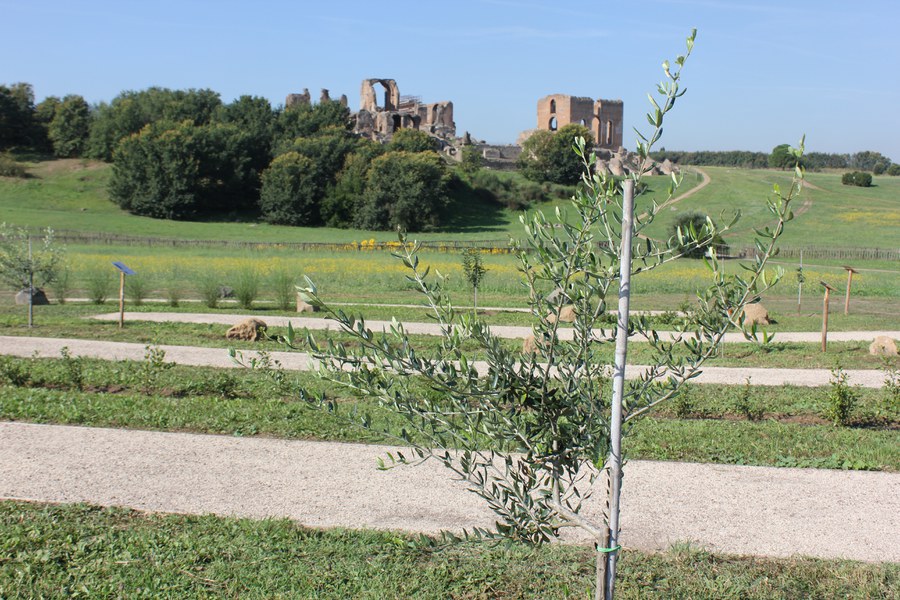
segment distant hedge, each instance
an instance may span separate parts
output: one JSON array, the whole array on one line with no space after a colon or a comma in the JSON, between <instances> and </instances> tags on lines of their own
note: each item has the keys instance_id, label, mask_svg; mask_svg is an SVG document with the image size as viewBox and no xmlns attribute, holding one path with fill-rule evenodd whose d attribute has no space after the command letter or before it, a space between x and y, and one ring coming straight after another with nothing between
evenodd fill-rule
<instances>
[{"instance_id":1,"label":"distant hedge","mask_svg":"<svg viewBox=\"0 0 900 600\"><path fill-rule=\"evenodd\" d=\"M843 185L849 185L861 187L870 187L872 184L872 174L858 171L848 172L843 174L841 180Z\"/></svg>"}]
</instances>

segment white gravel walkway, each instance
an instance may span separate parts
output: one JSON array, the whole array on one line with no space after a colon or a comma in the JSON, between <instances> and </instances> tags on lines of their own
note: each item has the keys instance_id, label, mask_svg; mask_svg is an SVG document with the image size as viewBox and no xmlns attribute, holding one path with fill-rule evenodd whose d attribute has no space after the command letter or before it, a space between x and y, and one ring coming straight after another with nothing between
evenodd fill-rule
<instances>
[{"instance_id":1,"label":"white gravel walkway","mask_svg":"<svg viewBox=\"0 0 900 600\"><path fill-rule=\"evenodd\" d=\"M291 518L307 526L393 529L427 533L493 524L490 510L437 463L378 472L375 461L386 448L362 445L0 422L0 497L51 502L86 502L164 512ZM637 461L626 464L623 491L622 542L625 547L646 550L664 549L674 542L690 541L717 552L773 556L800 555L900 563L900 474ZM598 496L585 505L586 514L597 516L602 502ZM576 542L584 539L577 535L566 539Z\"/></svg>"},{"instance_id":2,"label":"white gravel walkway","mask_svg":"<svg viewBox=\"0 0 900 600\"><path fill-rule=\"evenodd\" d=\"M72 355L109 360L143 360L146 353L146 344L73 339L0 336L0 353L24 357L32 356L58 358L63 347L67 347ZM769 386L792 385L812 387L827 385L832 376L829 369L785 369L730 367L705 367L700 375L692 381L699 384L743 384L749 376L752 384ZM227 349L184 346L161 345L155 346L165 351L165 361L185 365L222 367L226 368L239 367L231 358ZM270 356L280 362L286 370L311 370L316 362L305 352L269 352ZM885 374L877 370L846 370L850 384L870 388L881 388L884 384ZM626 370L626 378L638 378L646 367L639 365L630 365ZM486 373L487 364L477 360L473 365L481 373ZM241 351L246 360L256 355L256 351Z\"/></svg>"},{"instance_id":3,"label":"white gravel walkway","mask_svg":"<svg viewBox=\"0 0 900 600\"><path fill-rule=\"evenodd\" d=\"M328 330L337 331L341 329L336 322L320 317L290 317L268 316L263 318L249 314L239 315L223 314L150 312L126 312L125 318L126 322L173 322L186 323L234 325L248 318L259 318L272 327L286 327L290 321L294 329ZM886 336L900 340L900 331L846 331L828 333L828 341L871 341L878 336ZM496 335L502 338L523 339L533 334L530 326L495 326L489 328ZM820 342L821 332L777 332L774 341L785 342ZM440 326L434 323L403 322L408 334L441 335ZM376 332L391 327L391 321L373 320L366 320L367 327ZM724 342L729 343L745 342L746 340L741 333L732 332L725 335ZM115 312L96 315L89 318L105 321L119 321L119 313ZM560 339L572 339L572 327L563 326L560 330ZM675 336L673 332L660 331L658 335L662 338ZM606 333L614 333L614 329L607 329ZM598 335L602 335L601 330L597 329Z\"/></svg>"}]
</instances>

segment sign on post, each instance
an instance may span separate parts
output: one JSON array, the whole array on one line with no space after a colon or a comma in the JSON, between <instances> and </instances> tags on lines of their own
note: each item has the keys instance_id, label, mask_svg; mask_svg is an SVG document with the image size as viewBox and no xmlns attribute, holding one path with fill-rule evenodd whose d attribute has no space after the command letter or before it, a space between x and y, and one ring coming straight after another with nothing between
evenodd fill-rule
<instances>
[{"instance_id":1,"label":"sign on post","mask_svg":"<svg viewBox=\"0 0 900 600\"><path fill-rule=\"evenodd\" d=\"M119 303L120 312L119 327L121 329L124 325L124 313L125 291L125 279L126 275L134 275L137 273L121 262L115 261L112 263L120 273L120 280Z\"/></svg>"}]
</instances>

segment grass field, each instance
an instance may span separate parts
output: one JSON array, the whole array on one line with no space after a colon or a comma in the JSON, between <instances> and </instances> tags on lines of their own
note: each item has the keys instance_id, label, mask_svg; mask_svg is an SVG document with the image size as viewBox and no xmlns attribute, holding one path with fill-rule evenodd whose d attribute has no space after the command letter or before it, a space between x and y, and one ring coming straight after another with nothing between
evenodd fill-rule
<instances>
[{"instance_id":1,"label":"grass field","mask_svg":"<svg viewBox=\"0 0 900 600\"><path fill-rule=\"evenodd\" d=\"M286 520L252 520L206 516L158 515L81 505L61 506L0 501L0 596L12 600L38 597L297 598L345 599L415 598L420 599L589 598L594 578L590 549L556 544L534 549L518 545L469 544L435 550L415 546L412 538L398 533L343 530L322 531L304 528ZM774 559L718 556L681 543L665 553L651 554L625 549L620 558L616 597L628 598L775 600L801 598L891 598L900 585L900 568L896 565L802 559Z\"/></svg>"},{"instance_id":2,"label":"grass field","mask_svg":"<svg viewBox=\"0 0 900 600\"><path fill-rule=\"evenodd\" d=\"M265 242L320 241L342 243L372 239L394 240L394 233L322 228L294 228L244 222L173 222L129 215L108 200L106 189L110 174L110 165L73 159L29 163L32 177L27 179L0 178L0 221L21 225L144 236L205 240L240 240ZM900 248L900 177L875 177L875 185L869 189L840 185L840 173L808 173L807 178L812 187L805 188L795 208L798 217L790 226L783 240L784 246L819 246ZM647 232L656 237L664 237L674 215L685 210L700 210L716 218L722 213L729 215L738 209L745 215L726 240L733 244L748 245L751 241L753 229L771 221L763 203L775 183L786 190L790 182L790 172L703 167L713 180L709 185L692 196L666 209ZM450 224L441 230L417 235L418 239L478 239L505 242L510 235L519 236L521 231L517 213L492 205L476 202L473 206L460 210ZM648 177L649 191L638 198L638 210L666 199L667 177ZM688 173L679 194L699 184L694 173ZM566 201L547 203L540 208L550 210Z\"/></svg>"}]
</instances>

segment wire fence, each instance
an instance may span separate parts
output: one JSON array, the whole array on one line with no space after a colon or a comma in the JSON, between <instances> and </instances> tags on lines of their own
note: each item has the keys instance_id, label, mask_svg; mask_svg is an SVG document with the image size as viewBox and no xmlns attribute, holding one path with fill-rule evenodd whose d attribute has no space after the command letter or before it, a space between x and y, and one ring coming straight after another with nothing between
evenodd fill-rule
<instances>
[{"instance_id":1,"label":"wire fence","mask_svg":"<svg viewBox=\"0 0 900 600\"><path fill-rule=\"evenodd\" d=\"M400 248L399 241L377 241L373 239L348 242L327 242L293 241L270 242L239 240L198 240L136 236L108 233L55 230L53 235L58 242L72 244L188 248L218 248L255 250L286 249L301 251L338 251L343 252L392 251ZM878 248L855 248L820 246L795 246L791 247L780 247L778 257L800 259L801 253L804 259L868 260L900 261L900 249ZM439 252L458 253L470 248L493 254L509 254L515 252L505 240L429 240L419 242L424 250ZM732 258L753 258L758 251L752 246L727 246L719 249L719 255ZM35 232L36 238L41 234Z\"/></svg>"}]
</instances>

